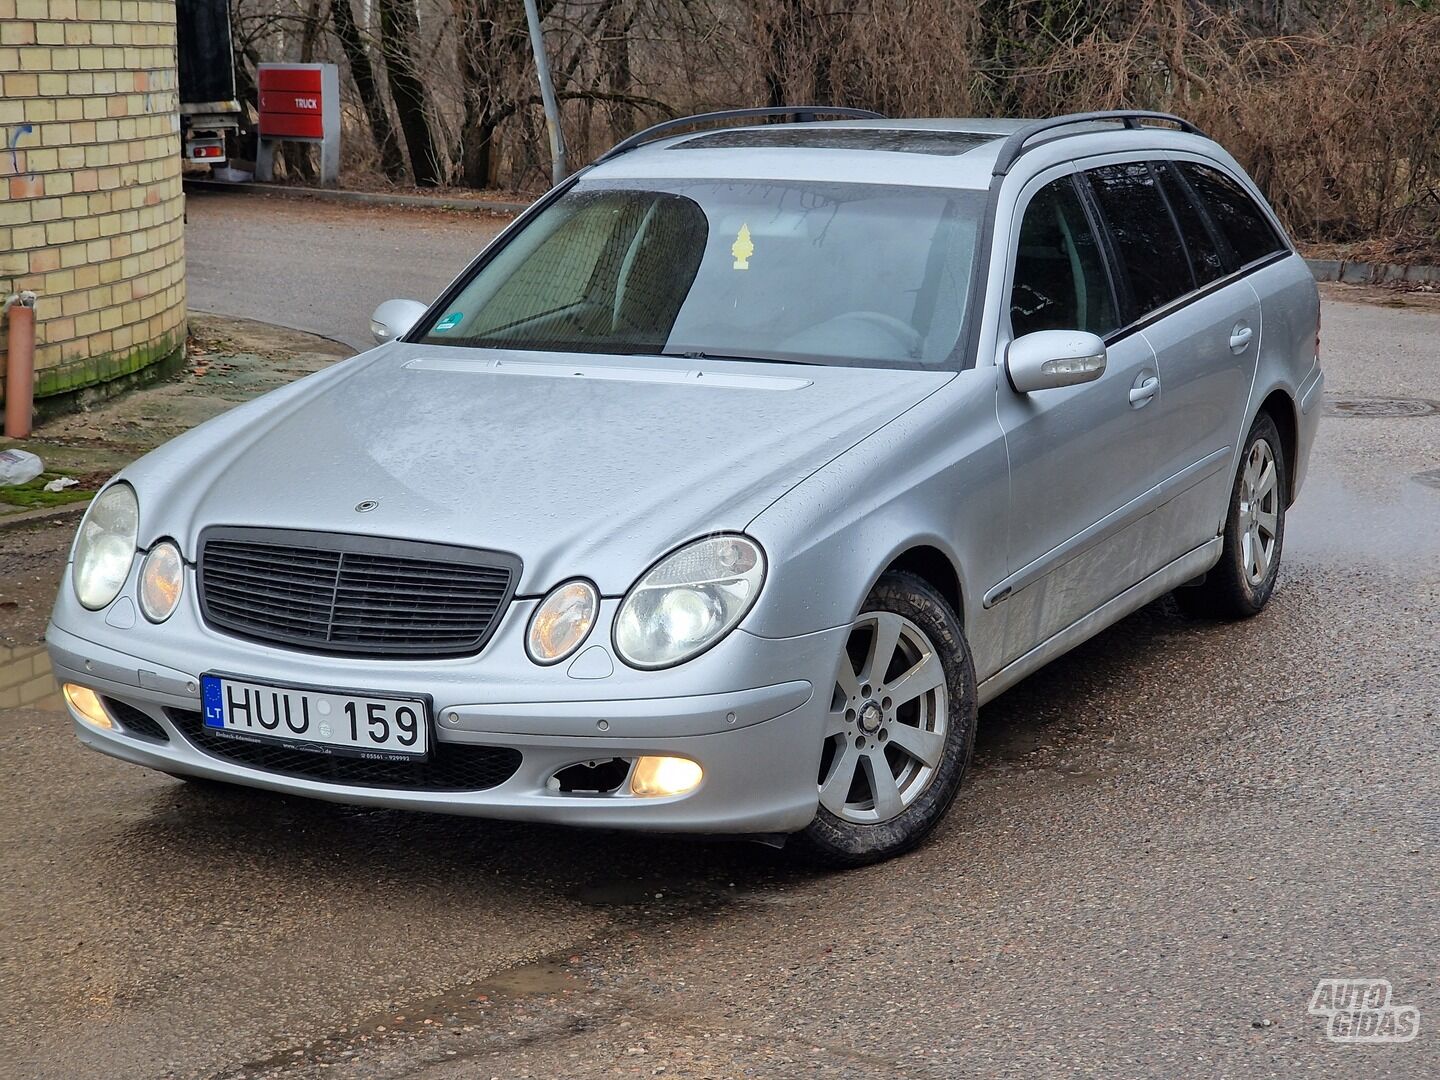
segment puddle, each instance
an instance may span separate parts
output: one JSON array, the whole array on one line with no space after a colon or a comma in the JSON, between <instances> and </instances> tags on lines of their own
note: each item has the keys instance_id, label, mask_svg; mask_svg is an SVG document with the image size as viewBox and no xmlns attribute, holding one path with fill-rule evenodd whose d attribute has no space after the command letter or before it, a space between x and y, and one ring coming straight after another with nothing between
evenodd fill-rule
<instances>
[{"instance_id":1,"label":"puddle","mask_svg":"<svg viewBox=\"0 0 1440 1080\"><path fill-rule=\"evenodd\" d=\"M1294 559L1343 557L1357 565L1392 565L1397 561L1432 563L1440 553L1440 504L1412 488L1396 490L1399 497L1384 498L1369 490L1339 482L1334 476L1320 473L1308 481L1299 501L1288 511L1284 541L1284 557ZM1440 487L1440 469L1412 477L1420 483Z\"/></svg>"},{"instance_id":2,"label":"puddle","mask_svg":"<svg viewBox=\"0 0 1440 1080\"><path fill-rule=\"evenodd\" d=\"M304 1044L285 1047L268 1056L242 1064L230 1077L268 1077L294 1069L313 1066L327 1068L346 1061L367 1047L400 1040L461 1035L484 1029L494 1008L503 1004L589 993L594 988L578 974L579 955L568 951L516 964L475 982L462 984L441 993L402 1004Z\"/></svg>"},{"instance_id":3,"label":"puddle","mask_svg":"<svg viewBox=\"0 0 1440 1080\"><path fill-rule=\"evenodd\" d=\"M1324 415L1340 417L1363 418L1413 418L1440 414L1440 402L1426 399L1376 396L1370 397L1343 397L1326 395L1324 403Z\"/></svg>"},{"instance_id":4,"label":"puddle","mask_svg":"<svg viewBox=\"0 0 1440 1080\"><path fill-rule=\"evenodd\" d=\"M16 708L63 709L63 703L51 670L49 658L45 646L20 648L0 648L0 710Z\"/></svg>"},{"instance_id":5,"label":"puddle","mask_svg":"<svg viewBox=\"0 0 1440 1080\"><path fill-rule=\"evenodd\" d=\"M545 958L534 962L520 964L495 974L477 985L478 992L489 997L512 998L536 996L552 996L581 989L581 984L567 962L556 958Z\"/></svg>"}]
</instances>

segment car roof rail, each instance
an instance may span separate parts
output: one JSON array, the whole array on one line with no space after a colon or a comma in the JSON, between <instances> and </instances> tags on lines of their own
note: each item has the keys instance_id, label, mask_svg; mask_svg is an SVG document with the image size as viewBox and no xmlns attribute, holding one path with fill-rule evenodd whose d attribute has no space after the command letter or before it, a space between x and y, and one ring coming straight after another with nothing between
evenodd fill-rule
<instances>
[{"instance_id":1,"label":"car roof rail","mask_svg":"<svg viewBox=\"0 0 1440 1080\"><path fill-rule=\"evenodd\" d=\"M1139 110L1109 110L1069 114L1035 121L1020 128L1008 136L997 154L992 175L997 177L1006 175L1017 159L1030 148L1027 144L1035 136L1059 128L1100 121L1120 122L1125 129L1138 129L1143 121L1156 121L1174 124L1183 132L1205 137L1205 133L1187 120L1168 113Z\"/></svg>"},{"instance_id":2,"label":"car roof rail","mask_svg":"<svg viewBox=\"0 0 1440 1080\"><path fill-rule=\"evenodd\" d=\"M883 114L866 109L815 105L743 108L709 112L676 118L655 124L625 138L595 159L597 165L679 129L702 124L738 119L766 118L770 119L793 118L793 122L811 122L819 115L843 119L888 119Z\"/></svg>"}]
</instances>

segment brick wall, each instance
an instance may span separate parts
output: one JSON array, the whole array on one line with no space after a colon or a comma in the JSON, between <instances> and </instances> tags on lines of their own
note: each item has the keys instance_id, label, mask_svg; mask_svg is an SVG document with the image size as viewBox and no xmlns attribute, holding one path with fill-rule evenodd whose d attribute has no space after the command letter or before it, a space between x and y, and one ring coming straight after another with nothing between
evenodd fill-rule
<instances>
[{"instance_id":1,"label":"brick wall","mask_svg":"<svg viewBox=\"0 0 1440 1080\"><path fill-rule=\"evenodd\" d=\"M61 702L56 682L45 647L8 648L0 645L0 708L59 706Z\"/></svg>"},{"instance_id":2,"label":"brick wall","mask_svg":"<svg viewBox=\"0 0 1440 1080\"><path fill-rule=\"evenodd\" d=\"M36 397L65 393L130 373L175 354L184 344L185 297L174 0L0 0L0 295L26 289L37 291Z\"/></svg>"}]
</instances>

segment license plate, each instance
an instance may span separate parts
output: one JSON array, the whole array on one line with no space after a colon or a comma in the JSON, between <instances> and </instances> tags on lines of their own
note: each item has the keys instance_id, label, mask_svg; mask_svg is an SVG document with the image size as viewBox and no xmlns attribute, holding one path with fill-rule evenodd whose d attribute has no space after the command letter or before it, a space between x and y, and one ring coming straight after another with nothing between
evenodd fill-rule
<instances>
[{"instance_id":1,"label":"license plate","mask_svg":"<svg viewBox=\"0 0 1440 1080\"><path fill-rule=\"evenodd\" d=\"M246 741L278 741L298 750L379 760L406 760L424 757L428 752L430 722L428 699L395 697L274 685L206 673L201 680L205 727L215 733Z\"/></svg>"}]
</instances>

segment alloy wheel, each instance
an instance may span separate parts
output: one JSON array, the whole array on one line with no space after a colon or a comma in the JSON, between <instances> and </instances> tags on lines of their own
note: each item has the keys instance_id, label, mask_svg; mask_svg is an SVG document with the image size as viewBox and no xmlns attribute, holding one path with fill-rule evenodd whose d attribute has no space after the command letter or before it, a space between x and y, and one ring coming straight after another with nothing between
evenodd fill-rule
<instances>
[{"instance_id":1,"label":"alloy wheel","mask_svg":"<svg viewBox=\"0 0 1440 1080\"><path fill-rule=\"evenodd\" d=\"M1278 473L1274 454L1268 442L1258 438L1253 444L1243 466L1238 518L1242 568L1249 586L1258 587L1264 583L1274 562L1280 515Z\"/></svg>"},{"instance_id":2,"label":"alloy wheel","mask_svg":"<svg viewBox=\"0 0 1440 1080\"><path fill-rule=\"evenodd\" d=\"M834 815L848 822L876 824L894 819L916 800L932 781L944 753L948 722L945 666L928 637L914 622L890 611L864 613L854 624L839 664L828 718L818 781L820 803Z\"/></svg>"}]
</instances>

